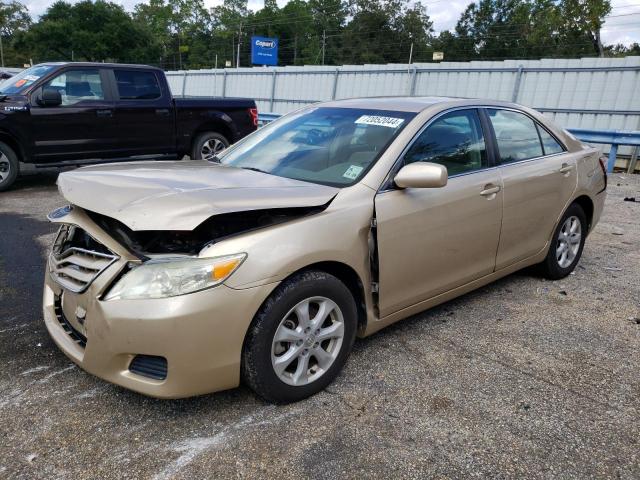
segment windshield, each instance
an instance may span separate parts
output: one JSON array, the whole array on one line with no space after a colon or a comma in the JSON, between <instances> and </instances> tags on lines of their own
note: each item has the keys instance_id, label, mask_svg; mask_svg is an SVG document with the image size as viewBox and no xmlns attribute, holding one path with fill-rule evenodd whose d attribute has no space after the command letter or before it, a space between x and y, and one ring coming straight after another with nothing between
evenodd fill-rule
<instances>
[{"instance_id":1,"label":"windshield","mask_svg":"<svg viewBox=\"0 0 640 480\"><path fill-rule=\"evenodd\" d=\"M0 83L0 93L5 94L11 94L20 93L30 85L55 68L53 65L37 65L23 71L16 75Z\"/></svg>"},{"instance_id":2,"label":"windshield","mask_svg":"<svg viewBox=\"0 0 640 480\"><path fill-rule=\"evenodd\" d=\"M338 187L348 186L358 181L375 162L406 124L414 117L415 113L362 109L332 108L320 108L307 109L287 116L268 125L221 155L220 160L223 165L252 169L284 177Z\"/></svg>"}]
</instances>

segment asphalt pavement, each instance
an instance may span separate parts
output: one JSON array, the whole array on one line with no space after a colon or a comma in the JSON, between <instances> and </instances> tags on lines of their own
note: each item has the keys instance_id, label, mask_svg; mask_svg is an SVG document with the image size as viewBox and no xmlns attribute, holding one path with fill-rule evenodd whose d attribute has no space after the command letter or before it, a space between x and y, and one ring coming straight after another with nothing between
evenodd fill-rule
<instances>
[{"instance_id":1,"label":"asphalt pavement","mask_svg":"<svg viewBox=\"0 0 640 480\"><path fill-rule=\"evenodd\" d=\"M246 387L191 399L170 401L150 399L97 379L71 364L48 337L40 310L45 258L55 230L44 216L64 202L55 189L55 174L39 174L21 178L10 192L0 193L0 478L136 479L199 478L538 478L640 478L640 176L613 174L602 220L588 239L576 274L552 283L524 270L465 296L401 322L357 343L344 371L324 393L287 407L263 404Z\"/></svg>"}]
</instances>

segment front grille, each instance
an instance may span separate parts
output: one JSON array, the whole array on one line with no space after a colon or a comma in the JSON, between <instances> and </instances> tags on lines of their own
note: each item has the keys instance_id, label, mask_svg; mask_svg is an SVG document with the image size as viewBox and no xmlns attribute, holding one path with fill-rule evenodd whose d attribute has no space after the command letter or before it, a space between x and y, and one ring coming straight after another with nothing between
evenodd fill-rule
<instances>
[{"instance_id":1,"label":"front grille","mask_svg":"<svg viewBox=\"0 0 640 480\"><path fill-rule=\"evenodd\" d=\"M129 366L130 371L138 375L158 380L164 380L167 376L167 362L166 358L158 356L142 355L136 355L131 362Z\"/></svg>"},{"instance_id":2,"label":"front grille","mask_svg":"<svg viewBox=\"0 0 640 480\"><path fill-rule=\"evenodd\" d=\"M56 238L50 258L50 271L53 279L66 289L76 293L80 293L86 290L96 278L118 258L104 246L95 240L83 230L78 227L63 224Z\"/></svg>"},{"instance_id":3,"label":"front grille","mask_svg":"<svg viewBox=\"0 0 640 480\"><path fill-rule=\"evenodd\" d=\"M73 327L66 317L63 311L61 297L59 296L55 296L54 301L54 312L57 320L62 327L65 331L80 347L84 349L86 347L87 339L83 334Z\"/></svg>"}]
</instances>

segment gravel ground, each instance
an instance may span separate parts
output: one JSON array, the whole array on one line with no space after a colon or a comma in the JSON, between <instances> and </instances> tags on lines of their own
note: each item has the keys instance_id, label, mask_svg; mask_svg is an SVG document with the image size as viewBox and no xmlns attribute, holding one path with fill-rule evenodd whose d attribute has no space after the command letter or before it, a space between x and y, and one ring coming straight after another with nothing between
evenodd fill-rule
<instances>
[{"instance_id":1,"label":"gravel ground","mask_svg":"<svg viewBox=\"0 0 640 480\"><path fill-rule=\"evenodd\" d=\"M625 196L640 198L640 176L612 175L604 217L588 240L576 274L558 282L547 282L524 271L393 326L365 340L359 340L343 374L326 392L292 406L269 406L256 399L246 388L181 401L163 401L142 397L92 377L70 363L49 338L41 318L40 299L45 253L54 231L44 215L64 202L56 191L54 174L24 177L13 190L0 195L0 478L288 478L423 478L427 477L640 478L640 204L622 201Z\"/></svg>"}]
</instances>

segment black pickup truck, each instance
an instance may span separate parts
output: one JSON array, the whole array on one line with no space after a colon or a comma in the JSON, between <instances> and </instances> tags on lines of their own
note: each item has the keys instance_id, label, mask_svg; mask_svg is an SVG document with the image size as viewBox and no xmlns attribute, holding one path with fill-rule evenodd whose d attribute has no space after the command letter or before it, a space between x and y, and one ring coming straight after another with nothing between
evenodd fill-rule
<instances>
[{"instance_id":1,"label":"black pickup truck","mask_svg":"<svg viewBox=\"0 0 640 480\"><path fill-rule=\"evenodd\" d=\"M95 63L47 63L34 66L0 84L0 192L9 187L18 175L20 163L47 167L94 162L98 159L118 160L147 155L209 158L257 128L258 116L255 101L248 99L226 98L173 98L163 70L148 66Z\"/></svg>"}]
</instances>

